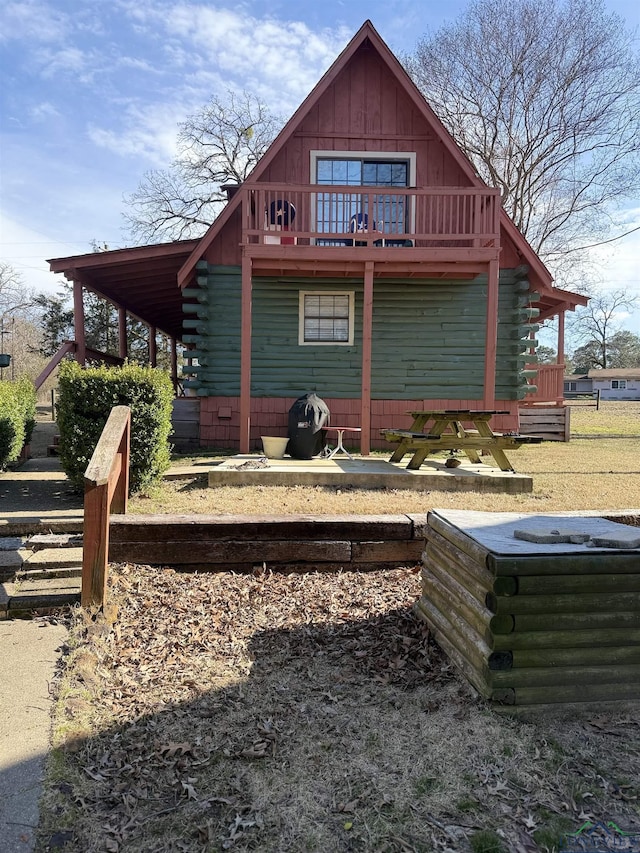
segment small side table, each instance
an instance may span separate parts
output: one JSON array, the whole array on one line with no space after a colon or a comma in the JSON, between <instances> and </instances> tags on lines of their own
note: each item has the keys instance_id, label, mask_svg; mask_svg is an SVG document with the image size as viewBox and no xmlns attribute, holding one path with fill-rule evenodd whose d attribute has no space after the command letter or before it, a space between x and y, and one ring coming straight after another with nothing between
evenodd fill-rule
<instances>
[{"instance_id":1,"label":"small side table","mask_svg":"<svg viewBox=\"0 0 640 853\"><path fill-rule=\"evenodd\" d=\"M337 445L326 458L330 459L340 452L347 456L350 460L354 458L346 449L343 444L343 436L345 432L361 433L361 428L354 427L334 426L326 426L325 430L335 430L337 433Z\"/></svg>"}]
</instances>

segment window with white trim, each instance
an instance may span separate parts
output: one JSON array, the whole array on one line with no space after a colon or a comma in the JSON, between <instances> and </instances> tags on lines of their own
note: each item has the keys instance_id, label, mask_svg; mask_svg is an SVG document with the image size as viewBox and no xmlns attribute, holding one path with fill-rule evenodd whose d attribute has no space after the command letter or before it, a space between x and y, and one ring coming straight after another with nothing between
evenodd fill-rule
<instances>
[{"instance_id":1,"label":"window with white trim","mask_svg":"<svg viewBox=\"0 0 640 853\"><path fill-rule=\"evenodd\" d=\"M354 292L346 291L301 291L299 306L299 345L352 345L354 336Z\"/></svg>"},{"instance_id":2,"label":"window with white trim","mask_svg":"<svg viewBox=\"0 0 640 853\"><path fill-rule=\"evenodd\" d=\"M611 388L614 389L618 389L622 390L626 389L627 385L627 384L626 380L612 380L611 383Z\"/></svg>"}]
</instances>

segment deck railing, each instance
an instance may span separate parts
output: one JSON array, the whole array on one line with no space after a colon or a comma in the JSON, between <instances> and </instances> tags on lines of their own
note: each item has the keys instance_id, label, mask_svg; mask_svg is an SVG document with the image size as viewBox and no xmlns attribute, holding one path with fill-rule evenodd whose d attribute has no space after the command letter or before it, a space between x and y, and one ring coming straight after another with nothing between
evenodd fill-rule
<instances>
[{"instance_id":1,"label":"deck railing","mask_svg":"<svg viewBox=\"0 0 640 853\"><path fill-rule=\"evenodd\" d=\"M498 189L445 187L441 188L363 187L328 185L288 185L262 183L243 185L243 242L262 244L335 246L344 245L373 245L383 247L498 247L500 231L500 198Z\"/></svg>"},{"instance_id":2,"label":"deck railing","mask_svg":"<svg viewBox=\"0 0 640 853\"><path fill-rule=\"evenodd\" d=\"M111 512L126 514L128 496L131 410L126 406L117 406L112 409L84 475L85 491L84 500L83 553L81 603L84 608L101 607L105 604L109 543L109 517Z\"/></svg>"},{"instance_id":3,"label":"deck railing","mask_svg":"<svg viewBox=\"0 0 640 853\"><path fill-rule=\"evenodd\" d=\"M520 405L530 405L544 403L555 405L562 405L564 397L563 392L563 382L565 366L562 362L561 364L549 364L527 365L526 370L536 370L536 375L530 382L538 388L536 392L528 395L521 401Z\"/></svg>"}]
</instances>

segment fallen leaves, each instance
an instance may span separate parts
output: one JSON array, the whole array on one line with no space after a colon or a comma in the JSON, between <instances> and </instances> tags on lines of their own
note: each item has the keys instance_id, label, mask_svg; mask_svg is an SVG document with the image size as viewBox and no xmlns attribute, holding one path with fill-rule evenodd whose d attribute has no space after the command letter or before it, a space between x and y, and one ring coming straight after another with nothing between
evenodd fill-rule
<instances>
[{"instance_id":1,"label":"fallen leaves","mask_svg":"<svg viewBox=\"0 0 640 853\"><path fill-rule=\"evenodd\" d=\"M95 614L78 625L68 676L84 691L90 682L95 701L69 701L67 721L89 715L94 730L68 758L69 780L56 782L53 816L74 810L74 836L66 841L68 853L203 851L220 850L296 853L301 850L367 851L467 850L469 830L493 821L506 829L510 849L529 852L542 825L541 812L577 817L582 805L571 781L584 772L582 800L589 798L589 814L598 817L607 802L632 809L635 790L602 766L597 772L584 761L564 759L555 776L546 772L554 752L544 738L488 713L462 682L412 609L420 589L415 567L368 573L277 575L263 568L252 575L219 574L199 575L125 565L113 570L111 595L119 610L116 624ZM576 742L609 745L638 730L631 719L595 714L586 724L575 724ZM471 814L455 814L460 768L466 768ZM519 736L530 743L527 755L507 756L507 748L516 750ZM417 777L432 781L418 800L415 793Z\"/></svg>"}]
</instances>

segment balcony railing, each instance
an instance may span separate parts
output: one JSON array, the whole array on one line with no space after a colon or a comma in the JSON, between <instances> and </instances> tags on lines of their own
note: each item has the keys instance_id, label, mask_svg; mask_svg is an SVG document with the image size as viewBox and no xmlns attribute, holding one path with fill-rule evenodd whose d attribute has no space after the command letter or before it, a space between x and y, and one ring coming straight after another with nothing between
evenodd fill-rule
<instances>
[{"instance_id":1,"label":"balcony railing","mask_svg":"<svg viewBox=\"0 0 640 853\"><path fill-rule=\"evenodd\" d=\"M278 244L282 246L338 246L498 248L500 233L500 199L498 190L486 188L435 188L431 189L321 185L303 186L260 183L242 185L243 205L242 239L245 244Z\"/></svg>"}]
</instances>

